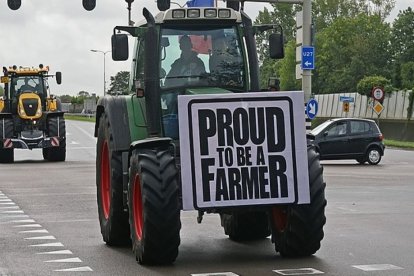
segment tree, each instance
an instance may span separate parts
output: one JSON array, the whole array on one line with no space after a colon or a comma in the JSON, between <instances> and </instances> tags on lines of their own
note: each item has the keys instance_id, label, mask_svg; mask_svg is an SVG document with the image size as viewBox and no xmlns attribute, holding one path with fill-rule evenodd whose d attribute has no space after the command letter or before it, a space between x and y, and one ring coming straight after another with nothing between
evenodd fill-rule
<instances>
[{"instance_id":1,"label":"tree","mask_svg":"<svg viewBox=\"0 0 414 276\"><path fill-rule=\"evenodd\" d=\"M407 62L414 62L414 11L409 7L408 9L403 11L399 13L396 19L394 20L391 32L391 48L393 51L393 58L394 62L393 67L393 85L396 87L403 88L402 79L402 65ZM406 86L405 86L405 88L411 88Z\"/></svg>"},{"instance_id":2,"label":"tree","mask_svg":"<svg viewBox=\"0 0 414 276\"><path fill-rule=\"evenodd\" d=\"M0 87L0 97L4 95L4 88L2 87Z\"/></svg>"},{"instance_id":3,"label":"tree","mask_svg":"<svg viewBox=\"0 0 414 276\"><path fill-rule=\"evenodd\" d=\"M314 76L313 87L317 93L337 93L355 91L358 81L365 76L372 75L382 75L388 78L391 76L390 69L391 52L389 50L390 26L382 20L380 16L372 15L360 14L354 18L339 18L331 25L318 34L316 40L316 53L317 71Z\"/></svg>"},{"instance_id":4,"label":"tree","mask_svg":"<svg viewBox=\"0 0 414 276\"><path fill-rule=\"evenodd\" d=\"M73 97L69 95L63 95L59 96L59 98L60 99L62 103L71 103Z\"/></svg>"},{"instance_id":5,"label":"tree","mask_svg":"<svg viewBox=\"0 0 414 276\"><path fill-rule=\"evenodd\" d=\"M119 71L115 76L111 76L110 79L111 83L109 88L108 93L119 94L128 94L129 92L129 83L130 73L127 71Z\"/></svg>"},{"instance_id":6,"label":"tree","mask_svg":"<svg viewBox=\"0 0 414 276\"><path fill-rule=\"evenodd\" d=\"M353 18L358 16L359 14L376 15L380 17L382 21L387 17L395 6L395 0L314 0L312 5L313 9L313 18L315 18L315 24L317 30L322 30L327 27L331 25L336 19L341 18L348 17Z\"/></svg>"},{"instance_id":7,"label":"tree","mask_svg":"<svg viewBox=\"0 0 414 276\"><path fill-rule=\"evenodd\" d=\"M255 21L255 25L272 24L280 25L283 30L285 41L290 41L294 39L296 32L295 12L301 7L299 5L283 4L272 4L273 11L269 11L266 7L263 11L260 11L258 16ZM266 87L269 77L275 77L279 75L279 67L280 69L279 61L270 59L268 52L268 40L269 32L259 33L256 36L260 67L260 79L261 87Z\"/></svg>"},{"instance_id":8,"label":"tree","mask_svg":"<svg viewBox=\"0 0 414 276\"><path fill-rule=\"evenodd\" d=\"M387 79L381 76L368 76L361 79L358 83L357 88L357 92L362 95L364 95L368 97L371 97L371 93L373 88L376 87L380 87L384 89L385 91L389 93L390 86L390 80Z\"/></svg>"},{"instance_id":9,"label":"tree","mask_svg":"<svg viewBox=\"0 0 414 276\"><path fill-rule=\"evenodd\" d=\"M401 78L402 88L405 89L412 89L410 88L414 87L414 61L410 61L412 62L408 62L401 65Z\"/></svg>"}]
</instances>

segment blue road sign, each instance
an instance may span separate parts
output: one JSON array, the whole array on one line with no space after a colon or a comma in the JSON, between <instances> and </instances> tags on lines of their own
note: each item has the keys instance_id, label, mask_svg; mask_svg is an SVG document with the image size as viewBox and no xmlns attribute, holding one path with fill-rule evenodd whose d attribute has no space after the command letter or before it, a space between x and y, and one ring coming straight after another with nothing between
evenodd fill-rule
<instances>
[{"instance_id":1,"label":"blue road sign","mask_svg":"<svg viewBox=\"0 0 414 276\"><path fill-rule=\"evenodd\" d=\"M344 96L340 96L340 102L354 102L354 97Z\"/></svg>"},{"instance_id":2,"label":"blue road sign","mask_svg":"<svg viewBox=\"0 0 414 276\"><path fill-rule=\"evenodd\" d=\"M315 69L315 58L314 47L308 46L302 46L302 53L301 66L303 70L311 70Z\"/></svg>"},{"instance_id":3,"label":"blue road sign","mask_svg":"<svg viewBox=\"0 0 414 276\"><path fill-rule=\"evenodd\" d=\"M318 101L317 103L316 99L311 99L307 102L306 107L306 114L308 118L312 120L313 119L316 117L318 110Z\"/></svg>"}]
</instances>

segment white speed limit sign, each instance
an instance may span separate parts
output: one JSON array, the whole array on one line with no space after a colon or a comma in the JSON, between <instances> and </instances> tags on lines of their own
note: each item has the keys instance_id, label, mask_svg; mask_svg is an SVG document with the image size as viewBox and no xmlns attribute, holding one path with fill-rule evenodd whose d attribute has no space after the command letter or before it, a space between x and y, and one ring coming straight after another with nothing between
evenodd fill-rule
<instances>
[{"instance_id":1,"label":"white speed limit sign","mask_svg":"<svg viewBox=\"0 0 414 276\"><path fill-rule=\"evenodd\" d=\"M380 101L382 101L384 97L384 92L382 88L378 87L374 87L372 91L372 96L375 100Z\"/></svg>"}]
</instances>

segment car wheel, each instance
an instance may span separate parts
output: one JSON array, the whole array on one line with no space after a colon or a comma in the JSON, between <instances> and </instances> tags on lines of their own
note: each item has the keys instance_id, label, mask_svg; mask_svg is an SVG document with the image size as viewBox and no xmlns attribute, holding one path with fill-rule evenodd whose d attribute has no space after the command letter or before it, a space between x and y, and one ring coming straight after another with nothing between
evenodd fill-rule
<instances>
[{"instance_id":1,"label":"car wheel","mask_svg":"<svg viewBox=\"0 0 414 276\"><path fill-rule=\"evenodd\" d=\"M378 148L370 148L367 153L367 154L366 158L369 164L373 165L377 165L381 160L381 154Z\"/></svg>"}]
</instances>

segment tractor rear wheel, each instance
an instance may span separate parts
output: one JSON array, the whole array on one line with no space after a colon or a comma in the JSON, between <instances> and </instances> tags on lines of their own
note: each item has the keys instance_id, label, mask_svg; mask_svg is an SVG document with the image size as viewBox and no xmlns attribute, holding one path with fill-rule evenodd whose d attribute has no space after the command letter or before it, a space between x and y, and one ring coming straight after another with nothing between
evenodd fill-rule
<instances>
[{"instance_id":1,"label":"tractor rear wheel","mask_svg":"<svg viewBox=\"0 0 414 276\"><path fill-rule=\"evenodd\" d=\"M48 119L48 131L49 137L59 137L59 146L55 147L51 147L46 150L42 152L44 157L46 156L45 160L54 161L65 161L66 157L66 134L65 121L63 117L52 117Z\"/></svg>"},{"instance_id":2,"label":"tractor rear wheel","mask_svg":"<svg viewBox=\"0 0 414 276\"><path fill-rule=\"evenodd\" d=\"M223 227L226 235L228 235L231 240L238 241L252 240L263 239L269 236L271 232L268 221L268 215L266 212L254 211L248 212L234 212L231 214L220 214L221 220L221 224Z\"/></svg>"},{"instance_id":3,"label":"tractor rear wheel","mask_svg":"<svg viewBox=\"0 0 414 276\"><path fill-rule=\"evenodd\" d=\"M97 197L98 210L101 233L104 241L109 245L125 245L130 243L130 239L128 217L128 213L124 210L123 199L122 164L122 153L113 150L114 145L112 131L109 120L104 113L100 119L98 131L97 148L96 175Z\"/></svg>"},{"instance_id":4,"label":"tractor rear wheel","mask_svg":"<svg viewBox=\"0 0 414 276\"><path fill-rule=\"evenodd\" d=\"M180 237L179 233L181 228L179 195L178 180L178 170L176 166L175 161L168 149L161 149L148 149L134 150L130 160L130 181L128 199L132 246L135 255L138 262L142 264L168 264L174 262L178 254L178 249L180 242Z\"/></svg>"},{"instance_id":5,"label":"tractor rear wheel","mask_svg":"<svg viewBox=\"0 0 414 276\"><path fill-rule=\"evenodd\" d=\"M271 218L272 222L272 240L275 244L275 250L285 257L296 257L309 256L315 253L320 247L320 243L324 236L323 227L326 221L324 210L327 203L324 192L326 185L323 180L323 170L319 160L319 154L315 151L313 147L308 147L308 161L310 188L310 204L298 205L280 206L272 208Z\"/></svg>"},{"instance_id":6,"label":"tractor rear wheel","mask_svg":"<svg viewBox=\"0 0 414 276\"><path fill-rule=\"evenodd\" d=\"M13 136L14 129L13 124L13 120L11 119L1 119L0 122L0 139L2 140L5 138L12 138ZM12 148L3 148L1 149L0 150L0 163L13 163L14 161L14 149Z\"/></svg>"}]
</instances>

